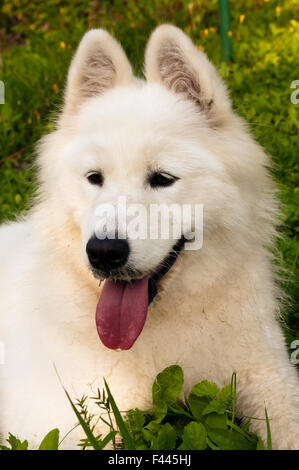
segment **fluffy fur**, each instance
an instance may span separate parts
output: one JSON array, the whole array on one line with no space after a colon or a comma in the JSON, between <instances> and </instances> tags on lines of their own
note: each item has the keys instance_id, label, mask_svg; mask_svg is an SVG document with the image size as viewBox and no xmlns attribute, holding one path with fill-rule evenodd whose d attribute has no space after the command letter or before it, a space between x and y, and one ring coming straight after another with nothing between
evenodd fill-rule
<instances>
[{"instance_id":1,"label":"fluffy fur","mask_svg":"<svg viewBox=\"0 0 299 470\"><path fill-rule=\"evenodd\" d=\"M185 392L202 379L214 380L220 386L229 383L233 372L237 373L238 411L249 416L263 418L266 405L271 422L274 449L299 449L299 401L297 372L289 361L279 321L279 296L268 249L273 244L277 211L275 188L267 169L270 160L250 135L244 122L233 112L226 88L204 53L198 50L182 32L173 26L163 25L155 30L148 43L145 60L146 81L137 80L120 45L104 30L92 30L85 35L71 64L65 94L65 104L54 132L42 139L39 146L40 196L34 207L24 220L3 226L0 231L0 338L5 344L5 362L0 367L1 431L3 439L11 432L37 446L44 434L56 426L64 434L77 422L54 371L55 365L65 386L73 397L92 393L106 378L121 409L151 407L151 385L155 375L168 365L180 364L185 372ZM99 283L91 274L85 252L86 243L93 230L91 215L96 204L116 201L119 195L126 195L128 202L157 203L204 203L204 240L202 250L182 252L174 266L161 282L158 295L149 311L144 330L131 350L118 352L106 349L98 338L94 317L99 294ZM174 240L136 240L131 243L130 263L144 275L160 264ZM144 181L148 168L162 168L181 178L172 187L155 190L145 188ZM100 169L106 179L102 188L91 186L85 178L87 171ZM74 448L81 436L77 427L63 443L64 448ZM266 439L266 421L253 420L251 429Z\"/></svg>"}]
</instances>

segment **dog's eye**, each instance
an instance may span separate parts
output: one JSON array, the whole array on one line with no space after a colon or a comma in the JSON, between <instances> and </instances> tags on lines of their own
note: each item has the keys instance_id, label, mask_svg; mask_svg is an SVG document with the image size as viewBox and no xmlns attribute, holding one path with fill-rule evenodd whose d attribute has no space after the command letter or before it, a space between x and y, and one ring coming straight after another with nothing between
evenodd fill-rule
<instances>
[{"instance_id":1,"label":"dog's eye","mask_svg":"<svg viewBox=\"0 0 299 470\"><path fill-rule=\"evenodd\" d=\"M101 186L103 185L104 180L103 176L101 172L92 172L88 174L87 177L88 180L91 184Z\"/></svg>"},{"instance_id":2,"label":"dog's eye","mask_svg":"<svg viewBox=\"0 0 299 470\"><path fill-rule=\"evenodd\" d=\"M170 175L166 173L154 172L156 173L152 173L149 177L149 183L152 188L163 187L167 187L172 185L178 178L174 176Z\"/></svg>"}]
</instances>

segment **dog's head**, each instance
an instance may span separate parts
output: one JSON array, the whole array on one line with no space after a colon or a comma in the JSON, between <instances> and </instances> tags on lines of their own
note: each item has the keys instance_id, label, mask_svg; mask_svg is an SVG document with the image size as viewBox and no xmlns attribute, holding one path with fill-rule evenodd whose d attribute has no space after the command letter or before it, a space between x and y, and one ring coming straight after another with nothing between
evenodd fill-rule
<instances>
[{"instance_id":1,"label":"dog's head","mask_svg":"<svg viewBox=\"0 0 299 470\"><path fill-rule=\"evenodd\" d=\"M53 192L59 193L62 207L80 229L82 236L83 256L87 267L98 277L106 280L97 311L97 323L101 338L108 347L128 349L134 343L144 324L148 307L169 271L179 274L180 258L186 256L199 257L192 252L181 254L185 241L193 234L198 248L202 242L202 213L198 208L203 206L204 236L211 262L215 261L220 247L223 253L226 245L235 247L251 223L251 200L256 201L257 187L262 183L256 168L265 162L263 154L246 133L240 119L234 115L225 86L204 53L198 49L184 33L173 26L163 25L155 30L148 43L145 60L145 81L136 79L123 49L108 33L102 30L93 30L84 35L70 67L65 94L65 105L56 131L46 142L52 153L57 151L55 165L44 158L42 165L42 177ZM261 160L257 166L257 154Z\"/></svg>"}]
</instances>

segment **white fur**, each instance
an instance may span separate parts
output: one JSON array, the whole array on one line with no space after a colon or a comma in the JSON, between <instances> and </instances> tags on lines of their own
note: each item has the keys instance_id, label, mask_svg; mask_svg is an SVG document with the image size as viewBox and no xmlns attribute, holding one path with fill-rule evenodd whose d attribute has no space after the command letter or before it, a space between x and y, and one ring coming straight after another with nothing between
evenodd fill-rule
<instances>
[{"instance_id":1,"label":"white fur","mask_svg":"<svg viewBox=\"0 0 299 470\"><path fill-rule=\"evenodd\" d=\"M273 446L277 449L299 449L299 401L297 372L289 361L279 321L279 292L276 286L271 257L267 249L273 245L277 212L275 188L267 170L269 159L248 133L245 123L232 111L227 92L213 66L182 32L175 27L163 25L154 32L147 47L145 72L147 83L136 79L120 45L104 31L92 31L85 35L71 65L65 97L65 105L54 132L43 139L39 146L40 197L25 220L3 226L0 232L0 313L1 339L5 345L5 364L0 366L1 431L3 440L10 431L37 447L43 435L53 427L58 427L64 435L77 422L54 370L54 363L63 383L74 398L93 393L106 377L120 409L151 407L151 383L157 373L170 364L181 364L185 374L185 394L201 379L213 380L220 386L229 383L233 372L237 373L238 411L248 416L263 418L265 405L271 420ZM91 233L90 218L96 203L116 202L118 195L125 195L130 203L204 203L204 242L201 251L184 251L161 283L158 296L151 308L143 331L131 350L119 352L108 350L99 340L95 326L95 312L100 290L86 263L85 246ZM173 244L171 240L135 240L131 245L130 262L145 274L155 268L163 259ZM172 187L153 190L145 187L144 180L149 167L162 167L180 178ZM91 186L84 177L89 170L103 171L105 180L102 188ZM75 448L81 435L77 427L63 443L63 448ZM266 421L253 420L251 429L266 438Z\"/></svg>"}]
</instances>

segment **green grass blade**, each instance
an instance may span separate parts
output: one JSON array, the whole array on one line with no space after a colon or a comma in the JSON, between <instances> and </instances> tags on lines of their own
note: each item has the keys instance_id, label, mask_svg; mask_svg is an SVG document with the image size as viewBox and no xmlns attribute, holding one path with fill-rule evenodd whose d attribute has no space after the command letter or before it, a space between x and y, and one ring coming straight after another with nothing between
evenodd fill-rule
<instances>
[{"instance_id":1,"label":"green grass blade","mask_svg":"<svg viewBox=\"0 0 299 470\"><path fill-rule=\"evenodd\" d=\"M231 407L232 405L232 416L231 420L232 426L230 427L229 436L229 446L231 445L232 435L233 430L233 426L235 422L236 408L236 374L235 371L232 375L231 382L232 402Z\"/></svg>"},{"instance_id":2,"label":"green grass blade","mask_svg":"<svg viewBox=\"0 0 299 470\"><path fill-rule=\"evenodd\" d=\"M123 419L118 408L112 395L108 385L105 379L104 380L104 381L109 400L118 428L123 440L124 444L126 450L135 450L135 444L133 439L126 424Z\"/></svg>"},{"instance_id":3,"label":"green grass blade","mask_svg":"<svg viewBox=\"0 0 299 470\"><path fill-rule=\"evenodd\" d=\"M90 443L94 450L102 450L100 443L98 442L89 426L83 419L76 407L72 401L66 389L64 389L64 390L69 401L76 415L78 420L86 435Z\"/></svg>"},{"instance_id":4,"label":"green grass blade","mask_svg":"<svg viewBox=\"0 0 299 470\"><path fill-rule=\"evenodd\" d=\"M256 450L265 450L265 447L263 442L261 438L259 436L258 440Z\"/></svg>"},{"instance_id":5,"label":"green grass blade","mask_svg":"<svg viewBox=\"0 0 299 470\"><path fill-rule=\"evenodd\" d=\"M254 434L253 436L252 436L245 431L241 428L228 419L227 418L227 423L231 430L233 430L239 433L240 434L249 441L253 442L255 438Z\"/></svg>"},{"instance_id":6,"label":"green grass blade","mask_svg":"<svg viewBox=\"0 0 299 470\"><path fill-rule=\"evenodd\" d=\"M272 438L271 433L270 424L268 416L267 410L265 407L265 412L267 428L267 450L272 450Z\"/></svg>"},{"instance_id":7,"label":"green grass blade","mask_svg":"<svg viewBox=\"0 0 299 470\"><path fill-rule=\"evenodd\" d=\"M222 450L217 446L207 437L207 443L209 447L213 450Z\"/></svg>"},{"instance_id":8,"label":"green grass blade","mask_svg":"<svg viewBox=\"0 0 299 470\"><path fill-rule=\"evenodd\" d=\"M103 450L110 441L114 441L115 437L117 433L116 431L112 431L102 440L101 445L101 447ZM115 448L115 444L114 446L114 450L116 450Z\"/></svg>"}]
</instances>

